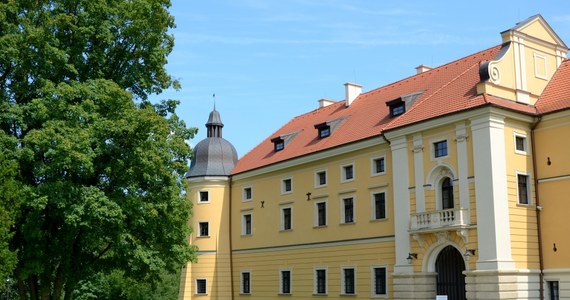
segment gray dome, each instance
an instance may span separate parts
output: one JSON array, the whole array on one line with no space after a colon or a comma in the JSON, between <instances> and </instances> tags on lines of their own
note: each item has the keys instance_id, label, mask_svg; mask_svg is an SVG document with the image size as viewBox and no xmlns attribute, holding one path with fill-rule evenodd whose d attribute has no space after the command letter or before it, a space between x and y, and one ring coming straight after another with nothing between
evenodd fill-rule
<instances>
[{"instance_id":1,"label":"gray dome","mask_svg":"<svg viewBox=\"0 0 570 300\"><path fill-rule=\"evenodd\" d=\"M229 176L236 164L238 159L236 150L232 144L226 140L220 137L210 137L199 142L194 148L194 156L191 162L190 168L185 177L217 176Z\"/></svg>"},{"instance_id":2,"label":"gray dome","mask_svg":"<svg viewBox=\"0 0 570 300\"><path fill-rule=\"evenodd\" d=\"M194 148L194 155L188 172L186 175L187 178L193 177L212 176L229 176L237 162L237 152L233 145L222 137L222 132L223 124L220 115L214 107L213 111L210 113L208 121L206 124L207 132L207 138L199 142Z\"/></svg>"}]
</instances>

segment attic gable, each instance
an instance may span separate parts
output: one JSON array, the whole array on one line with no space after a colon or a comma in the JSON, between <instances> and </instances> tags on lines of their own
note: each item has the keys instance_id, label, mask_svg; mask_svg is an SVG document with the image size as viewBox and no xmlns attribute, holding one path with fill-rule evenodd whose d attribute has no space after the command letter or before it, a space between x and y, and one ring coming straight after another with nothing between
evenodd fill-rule
<instances>
[{"instance_id":1,"label":"attic gable","mask_svg":"<svg viewBox=\"0 0 570 300\"><path fill-rule=\"evenodd\" d=\"M536 15L501 33L503 43L501 50L494 59L481 63L480 70L480 82L477 87L478 94L486 94L525 104L534 105L558 67L566 57L568 49L566 45L552 29L542 16Z\"/></svg>"}]
</instances>

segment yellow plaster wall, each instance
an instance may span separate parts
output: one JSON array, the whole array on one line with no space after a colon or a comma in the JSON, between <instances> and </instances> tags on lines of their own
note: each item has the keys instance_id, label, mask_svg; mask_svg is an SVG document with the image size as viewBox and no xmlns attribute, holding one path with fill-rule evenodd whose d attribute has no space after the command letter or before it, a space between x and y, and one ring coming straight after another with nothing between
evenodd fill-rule
<instances>
[{"instance_id":1,"label":"yellow plaster wall","mask_svg":"<svg viewBox=\"0 0 570 300\"><path fill-rule=\"evenodd\" d=\"M388 299L392 298L392 275L395 257L393 240L384 242L373 242L361 244L335 246L330 244L314 245L305 249L288 249L248 253L234 253L234 299L273 299L279 297L279 270L284 269L290 269L292 274L291 295L281 297L293 297L297 299L311 298L313 294L314 277L313 273L315 268L326 268L328 291L326 299L344 299L348 298L369 299L371 294L371 266L387 267L387 275ZM341 296L341 267L356 267L356 296ZM243 270L251 273L251 295L240 295L240 275Z\"/></svg>"},{"instance_id":2,"label":"yellow plaster wall","mask_svg":"<svg viewBox=\"0 0 570 300\"><path fill-rule=\"evenodd\" d=\"M570 223L564 221L568 218L570 187L570 155L568 150L570 146L570 113L566 111L546 116L538 125L535 132L537 165L539 198L540 204L543 208L540 213L544 263L545 269L570 269L570 240L568 236L570 229ZM550 165L546 162L550 159Z\"/></svg>"},{"instance_id":3,"label":"yellow plaster wall","mask_svg":"<svg viewBox=\"0 0 570 300\"><path fill-rule=\"evenodd\" d=\"M534 179L532 163L532 154L531 143L530 124L524 122L507 119L505 126L505 149L507 172L507 185L512 256L516 264L517 268L526 269L539 269L538 237L535 200L534 195ZM530 192L528 205L518 204L518 198L517 171L529 175ZM518 153L515 149L515 133L526 136L527 144L527 150L525 154Z\"/></svg>"},{"instance_id":4,"label":"yellow plaster wall","mask_svg":"<svg viewBox=\"0 0 570 300\"><path fill-rule=\"evenodd\" d=\"M234 181L232 187L233 206L232 207L233 249L240 249L276 246L384 236L394 235L393 214L393 203L391 181L391 153L387 145L384 144L376 147L332 157L263 175ZM387 216L386 220L371 220L371 193L385 190ZM341 224L341 200L345 197L353 197L355 205L355 224ZM315 202L327 201L327 226L315 227ZM280 231L281 209L284 205L292 207L293 230ZM371 176L371 158L385 154L386 175ZM245 210L253 214L251 236L241 236L242 214ZM341 183L341 165L354 163L355 180ZM314 188L315 171L327 169L327 187ZM285 178L292 178L292 193L281 195L281 181ZM252 201L242 202L242 188L248 186L252 188ZM307 200L307 192L311 193L311 200Z\"/></svg>"}]
</instances>

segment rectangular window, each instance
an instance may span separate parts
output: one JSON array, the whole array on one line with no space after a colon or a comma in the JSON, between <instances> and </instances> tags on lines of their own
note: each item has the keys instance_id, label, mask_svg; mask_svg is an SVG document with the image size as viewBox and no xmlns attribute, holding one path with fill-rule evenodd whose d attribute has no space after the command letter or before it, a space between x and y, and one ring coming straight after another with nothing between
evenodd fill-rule
<instances>
[{"instance_id":1,"label":"rectangular window","mask_svg":"<svg viewBox=\"0 0 570 300\"><path fill-rule=\"evenodd\" d=\"M447 140L443 140L443 141L436 142L433 144L434 148L434 155L436 158L441 157L447 156L448 155Z\"/></svg>"},{"instance_id":2,"label":"rectangular window","mask_svg":"<svg viewBox=\"0 0 570 300\"><path fill-rule=\"evenodd\" d=\"M196 294L200 294L204 295L207 294L207 280L205 279L196 279Z\"/></svg>"},{"instance_id":3,"label":"rectangular window","mask_svg":"<svg viewBox=\"0 0 570 300\"><path fill-rule=\"evenodd\" d=\"M528 181L529 175L517 174L518 192L518 200L519 204L529 204Z\"/></svg>"},{"instance_id":4,"label":"rectangular window","mask_svg":"<svg viewBox=\"0 0 570 300\"><path fill-rule=\"evenodd\" d=\"M251 200L252 198L252 188L250 187L247 187L243 188L243 195L242 200L246 201L247 200Z\"/></svg>"},{"instance_id":5,"label":"rectangular window","mask_svg":"<svg viewBox=\"0 0 570 300\"><path fill-rule=\"evenodd\" d=\"M383 157L379 158L373 159L372 164L372 174L374 175L381 174L385 172L385 159L386 158Z\"/></svg>"},{"instance_id":6,"label":"rectangular window","mask_svg":"<svg viewBox=\"0 0 570 300\"><path fill-rule=\"evenodd\" d=\"M325 186L327 183L327 175L326 171L319 171L315 173L315 187Z\"/></svg>"},{"instance_id":7,"label":"rectangular window","mask_svg":"<svg viewBox=\"0 0 570 300\"><path fill-rule=\"evenodd\" d=\"M291 230L292 228L292 208L290 207L286 207L281 209L282 212L281 217L281 230Z\"/></svg>"},{"instance_id":8,"label":"rectangular window","mask_svg":"<svg viewBox=\"0 0 570 300\"><path fill-rule=\"evenodd\" d=\"M330 136L330 126L325 126L321 128L319 128L319 138L324 138Z\"/></svg>"},{"instance_id":9,"label":"rectangular window","mask_svg":"<svg viewBox=\"0 0 570 300\"><path fill-rule=\"evenodd\" d=\"M515 144L515 153L520 154L527 154L528 145L527 144L527 139L526 135L519 133L515 132L514 134Z\"/></svg>"},{"instance_id":10,"label":"rectangular window","mask_svg":"<svg viewBox=\"0 0 570 300\"><path fill-rule=\"evenodd\" d=\"M386 193L382 192L381 193L377 193L373 194L373 219L377 220L386 218L386 207L385 194Z\"/></svg>"},{"instance_id":11,"label":"rectangular window","mask_svg":"<svg viewBox=\"0 0 570 300\"><path fill-rule=\"evenodd\" d=\"M394 117L403 114L405 111L405 105L403 102L392 106L390 106L390 111L391 117Z\"/></svg>"},{"instance_id":12,"label":"rectangular window","mask_svg":"<svg viewBox=\"0 0 570 300\"><path fill-rule=\"evenodd\" d=\"M250 214L244 214L242 217L242 235L251 235L252 233L252 215Z\"/></svg>"},{"instance_id":13,"label":"rectangular window","mask_svg":"<svg viewBox=\"0 0 570 300\"><path fill-rule=\"evenodd\" d=\"M382 296L386 295L387 291L386 268L384 267L373 267L372 270L372 286L373 296Z\"/></svg>"},{"instance_id":14,"label":"rectangular window","mask_svg":"<svg viewBox=\"0 0 570 300\"><path fill-rule=\"evenodd\" d=\"M314 294L327 294L327 273L326 269L316 269L315 271Z\"/></svg>"},{"instance_id":15,"label":"rectangular window","mask_svg":"<svg viewBox=\"0 0 570 300\"><path fill-rule=\"evenodd\" d=\"M548 281L549 295L549 300L559 300L559 282L557 281Z\"/></svg>"},{"instance_id":16,"label":"rectangular window","mask_svg":"<svg viewBox=\"0 0 570 300\"><path fill-rule=\"evenodd\" d=\"M325 226L327 225L326 202L320 202L315 204L316 206L316 226Z\"/></svg>"},{"instance_id":17,"label":"rectangular window","mask_svg":"<svg viewBox=\"0 0 570 300\"><path fill-rule=\"evenodd\" d=\"M346 181L353 180L354 178L354 166L352 165L346 165L342 167L342 181Z\"/></svg>"},{"instance_id":18,"label":"rectangular window","mask_svg":"<svg viewBox=\"0 0 570 300\"><path fill-rule=\"evenodd\" d=\"M354 202L352 197L350 198L345 198L342 200L343 210L343 222L341 223L353 223L354 221Z\"/></svg>"},{"instance_id":19,"label":"rectangular window","mask_svg":"<svg viewBox=\"0 0 570 300\"><path fill-rule=\"evenodd\" d=\"M355 269L353 268L343 268L342 270L343 274L341 286L342 290L342 294L350 295L354 295L356 293L355 290Z\"/></svg>"},{"instance_id":20,"label":"rectangular window","mask_svg":"<svg viewBox=\"0 0 570 300\"><path fill-rule=\"evenodd\" d=\"M250 294L251 292L251 276L250 272L242 272L241 275L241 291L239 291L243 294Z\"/></svg>"},{"instance_id":21,"label":"rectangular window","mask_svg":"<svg viewBox=\"0 0 570 300\"><path fill-rule=\"evenodd\" d=\"M207 222L199 222L199 236L201 237L205 237L209 236L209 223Z\"/></svg>"},{"instance_id":22,"label":"rectangular window","mask_svg":"<svg viewBox=\"0 0 570 300\"><path fill-rule=\"evenodd\" d=\"M525 138L521 136L517 136L515 137L516 145L516 150L524 152L526 151L525 146Z\"/></svg>"},{"instance_id":23,"label":"rectangular window","mask_svg":"<svg viewBox=\"0 0 570 300\"><path fill-rule=\"evenodd\" d=\"M292 180L291 178L287 178L282 180L282 190L281 188L282 193L290 193L292 190Z\"/></svg>"},{"instance_id":24,"label":"rectangular window","mask_svg":"<svg viewBox=\"0 0 570 300\"><path fill-rule=\"evenodd\" d=\"M291 292L291 271L289 270L281 270L280 273L280 294L290 294Z\"/></svg>"},{"instance_id":25,"label":"rectangular window","mask_svg":"<svg viewBox=\"0 0 570 300\"><path fill-rule=\"evenodd\" d=\"M200 191L199 194L199 202L208 202L209 200L209 192L207 191Z\"/></svg>"}]
</instances>

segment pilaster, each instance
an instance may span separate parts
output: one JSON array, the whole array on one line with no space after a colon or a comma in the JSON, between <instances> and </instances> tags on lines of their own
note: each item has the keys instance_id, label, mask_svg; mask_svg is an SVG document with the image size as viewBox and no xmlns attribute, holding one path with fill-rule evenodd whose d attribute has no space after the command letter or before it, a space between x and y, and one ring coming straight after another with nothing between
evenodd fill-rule
<instances>
[{"instance_id":1,"label":"pilaster","mask_svg":"<svg viewBox=\"0 0 570 300\"><path fill-rule=\"evenodd\" d=\"M470 208L470 197L469 193L468 170L468 162L467 139L468 139L466 127L467 126L463 123L456 125L456 136L457 150L458 170L459 188L459 192L460 208L466 208L469 212ZM467 214L470 216L470 213Z\"/></svg>"},{"instance_id":2,"label":"pilaster","mask_svg":"<svg viewBox=\"0 0 570 300\"><path fill-rule=\"evenodd\" d=\"M421 133L413 136L413 148L415 184L415 193L416 209L416 213L425 212L425 203L424 182L424 178L423 141Z\"/></svg>"},{"instance_id":3,"label":"pilaster","mask_svg":"<svg viewBox=\"0 0 570 300\"><path fill-rule=\"evenodd\" d=\"M514 270L515 266L511 253L510 225L509 220L505 151L504 118L491 114L486 116L471 120L471 124L473 139L473 147L475 182L478 235L478 253L477 270Z\"/></svg>"},{"instance_id":4,"label":"pilaster","mask_svg":"<svg viewBox=\"0 0 570 300\"><path fill-rule=\"evenodd\" d=\"M395 243L395 250L396 258L394 270L395 273L409 273L413 272L413 268L407 263L407 258L410 251L410 242L408 230L409 229L410 207L409 191L408 150L406 137L399 137L391 141L393 179L394 209Z\"/></svg>"}]
</instances>

